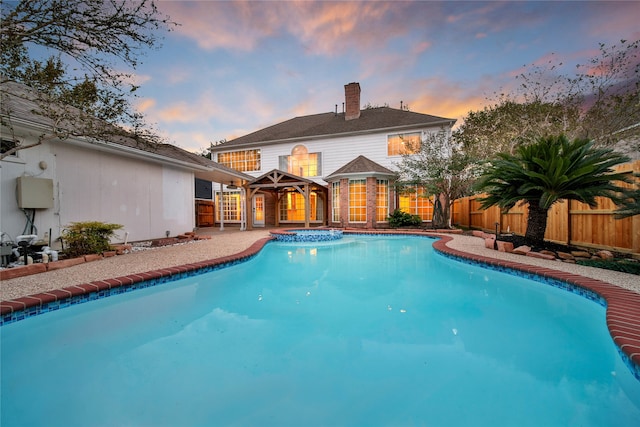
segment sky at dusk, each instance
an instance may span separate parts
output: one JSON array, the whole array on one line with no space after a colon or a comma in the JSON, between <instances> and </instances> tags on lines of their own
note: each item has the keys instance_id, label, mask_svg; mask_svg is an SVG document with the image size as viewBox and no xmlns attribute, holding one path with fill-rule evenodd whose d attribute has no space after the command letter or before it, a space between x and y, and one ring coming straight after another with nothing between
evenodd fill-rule
<instances>
[{"instance_id":1,"label":"sky at dusk","mask_svg":"<svg viewBox=\"0 0 640 427\"><path fill-rule=\"evenodd\" d=\"M137 83L141 85L137 107L169 142L197 153L214 141L229 140L294 117L334 111L336 103L342 112L345 83L360 82L362 105L400 107L401 100L412 111L461 120L469 111L482 109L497 91L508 91L519 83L515 78L526 65L547 63L551 57L564 63L568 71L598 55L599 43L616 44L621 40L640 40L640 2L579 1L553 2L366 1L362 2L292 1L223 2L219 1L159 1L159 9L181 26L164 36L160 49L149 51L136 71Z\"/></svg>"}]
</instances>

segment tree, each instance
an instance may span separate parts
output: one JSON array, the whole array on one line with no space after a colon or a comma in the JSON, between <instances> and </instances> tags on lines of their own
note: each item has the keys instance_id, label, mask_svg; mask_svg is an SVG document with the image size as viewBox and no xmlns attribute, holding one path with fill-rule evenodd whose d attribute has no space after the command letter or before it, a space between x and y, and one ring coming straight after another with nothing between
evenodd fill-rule
<instances>
[{"instance_id":1,"label":"tree","mask_svg":"<svg viewBox=\"0 0 640 427\"><path fill-rule=\"evenodd\" d=\"M514 153L518 146L547 135L554 134L566 133L576 126L578 110L559 103L543 102L539 100L524 103L520 103L506 97L491 106L486 107L482 110L468 113L463 122L453 133L453 137L468 155L476 159L489 159L499 152Z\"/></svg>"},{"instance_id":2,"label":"tree","mask_svg":"<svg viewBox=\"0 0 640 427\"><path fill-rule=\"evenodd\" d=\"M3 127L13 133L13 122L16 117L9 98L23 96L38 104L37 114L47 118L52 131L41 135L35 143L29 146L22 146L14 136L15 147L1 155L4 157L18 150L41 144L46 139L65 138L71 135L99 138L107 134L122 132L146 142L156 142L160 140L144 121L142 115L134 110L129 100L137 89L133 75L120 69L135 69L142 53L158 44L157 30L170 30L175 24L159 13L155 0L144 0L133 2L126 0L32 0L16 2L1 2L0 45L0 74ZM9 82L17 82L30 87L30 91L17 90ZM49 56L40 60L42 50Z\"/></svg>"},{"instance_id":3,"label":"tree","mask_svg":"<svg viewBox=\"0 0 640 427\"><path fill-rule=\"evenodd\" d=\"M563 63L553 59L542 65L531 65L516 78L521 82L515 91L498 94L488 107L482 110L469 113L454 134L456 141L461 144L468 153L479 159L488 159L498 152L508 152L513 154L518 146L551 135L565 134L569 139L586 138L593 140L596 145L613 146L623 140L634 141L630 149L639 150L640 132L640 40L633 42L622 41L617 45L607 46L601 43L599 55L591 59L585 64L578 64L573 75L559 73Z\"/></svg>"},{"instance_id":4,"label":"tree","mask_svg":"<svg viewBox=\"0 0 640 427\"><path fill-rule=\"evenodd\" d=\"M547 214L552 205L562 200L575 200L595 206L597 197L604 197L619 203L629 196L628 190L617 185L616 181L628 183L632 182L631 172L616 172L611 168L630 160L623 155L605 147L596 147L593 141L582 139L569 140L565 135L540 138L533 144L519 146L514 155L502 153L486 167L475 186L476 190L487 193L480 201L483 209L496 205L506 211L520 203L527 203L529 210L527 227L525 237L534 244L541 245L543 241L547 223Z\"/></svg>"},{"instance_id":5,"label":"tree","mask_svg":"<svg viewBox=\"0 0 640 427\"><path fill-rule=\"evenodd\" d=\"M629 191L628 197L623 200L616 211L616 218L619 219L640 215L640 189L638 189ZM640 175L636 175L637 178L640 178Z\"/></svg>"},{"instance_id":6,"label":"tree","mask_svg":"<svg viewBox=\"0 0 640 427\"><path fill-rule=\"evenodd\" d=\"M451 137L443 129L439 132L428 134L420 143L418 147L408 141L406 143L407 153L402 155L402 160L398 165L400 180L400 190L410 185L422 186L427 192L424 196L437 195L434 204L433 224L434 228L446 228L450 226L450 217L451 207L454 200L467 194L470 189L473 178L473 165L468 155L452 144Z\"/></svg>"}]
</instances>

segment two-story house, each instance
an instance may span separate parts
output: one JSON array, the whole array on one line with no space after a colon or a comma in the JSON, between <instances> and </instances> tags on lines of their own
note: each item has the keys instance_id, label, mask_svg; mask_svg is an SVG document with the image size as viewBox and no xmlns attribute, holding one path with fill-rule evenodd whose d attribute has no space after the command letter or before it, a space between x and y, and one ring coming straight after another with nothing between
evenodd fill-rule
<instances>
[{"instance_id":1,"label":"two-story house","mask_svg":"<svg viewBox=\"0 0 640 427\"><path fill-rule=\"evenodd\" d=\"M255 177L240 191L224 191L222 209L217 209L217 219L229 223L241 221L244 199L251 211L248 220L249 227L292 225L370 228L386 227L388 215L396 209L421 216L424 221L431 221L432 200L423 197L423 191L396 191L395 187L397 163L401 162L406 142L420 143L426 134L443 130L449 133L456 120L387 107L360 109L360 83L345 84L345 99L342 112L336 111L294 118L212 147L212 159L221 164Z\"/></svg>"}]
</instances>

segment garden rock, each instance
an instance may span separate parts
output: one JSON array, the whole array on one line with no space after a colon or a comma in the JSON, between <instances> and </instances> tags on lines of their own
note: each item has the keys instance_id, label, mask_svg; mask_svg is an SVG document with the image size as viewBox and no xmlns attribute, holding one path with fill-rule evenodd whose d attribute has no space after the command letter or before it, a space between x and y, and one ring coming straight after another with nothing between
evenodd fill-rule
<instances>
[{"instance_id":1,"label":"garden rock","mask_svg":"<svg viewBox=\"0 0 640 427\"><path fill-rule=\"evenodd\" d=\"M523 245L514 249L513 252L514 254L525 255L530 252L531 252L531 247L524 245Z\"/></svg>"},{"instance_id":2,"label":"garden rock","mask_svg":"<svg viewBox=\"0 0 640 427\"><path fill-rule=\"evenodd\" d=\"M571 251L571 254L576 258L582 258L589 259L591 258L591 254L589 252L585 251Z\"/></svg>"},{"instance_id":3,"label":"garden rock","mask_svg":"<svg viewBox=\"0 0 640 427\"><path fill-rule=\"evenodd\" d=\"M601 250L596 253L596 256L602 259L606 260L610 260L614 259L614 254L607 250Z\"/></svg>"},{"instance_id":4,"label":"garden rock","mask_svg":"<svg viewBox=\"0 0 640 427\"><path fill-rule=\"evenodd\" d=\"M575 261L575 257L569 253L563 252L557 252L557 257L565 261Z\"/></svg>"}]
</instances>

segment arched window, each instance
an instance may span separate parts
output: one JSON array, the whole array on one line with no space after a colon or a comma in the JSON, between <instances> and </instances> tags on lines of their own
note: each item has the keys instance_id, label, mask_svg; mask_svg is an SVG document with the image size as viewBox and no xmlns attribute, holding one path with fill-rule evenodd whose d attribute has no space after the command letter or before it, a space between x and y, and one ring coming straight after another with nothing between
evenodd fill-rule
<instances>
[{"instance_id":1,"label":"arched window","mask_svg":"<svg viewBox=\"0 0 640 427\"><path fill-rule=\"evenodd\" d=\"M313 177L321 175L321 153L309 153L307 148L303 145L296 145L291 151L291 155L285 156L280 156L280 169L289 173L303 177Z\"/></svg>"}]
</instances>

